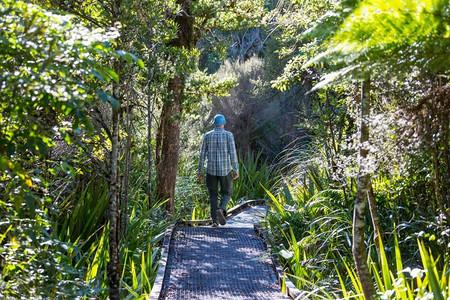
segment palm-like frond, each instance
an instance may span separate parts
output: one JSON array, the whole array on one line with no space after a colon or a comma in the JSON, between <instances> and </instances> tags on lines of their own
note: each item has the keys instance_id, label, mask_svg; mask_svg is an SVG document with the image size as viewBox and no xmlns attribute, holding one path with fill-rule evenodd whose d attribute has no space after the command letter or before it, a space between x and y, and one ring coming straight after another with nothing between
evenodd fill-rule
<instances>
[{"instance_id":1,"label":"palm-like frond","mask_svg":"<svg viewBox=\"0 0 450 300\"><path fill-rule=\"evenodd\" d=\"M305 64L306 67L319 62L329 62L333 64L333 71L326 75L316 89L340 78L363 79L369 76L401 75L413 71L447 72L450 66L450 35L449 0L367 0L361 2L355 11L344 20L340 27L325 44L325 50Z\"/></svg>"}]
</instances>

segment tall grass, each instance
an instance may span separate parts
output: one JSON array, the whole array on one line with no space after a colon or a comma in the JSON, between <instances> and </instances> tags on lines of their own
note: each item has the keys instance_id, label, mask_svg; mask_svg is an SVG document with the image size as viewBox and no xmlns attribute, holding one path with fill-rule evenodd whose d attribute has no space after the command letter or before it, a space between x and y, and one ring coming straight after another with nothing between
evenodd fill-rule
<instances>
[{"instance_id":1,"label":"tall grass","mask_svg":"<svg viewBox=\"0 0 450 300\"><path fill-rule=\"evenodd\" d=\"M107 217L106 212L109 202L109 189L106 180L98 176L94 176L87 182L82 182L67 196L57 195L56 199L61 198L65 200L55 203L56 211L59 212L54 219L56 232L59 240L72 243L83 250L89 249L90 245L100 234L99 232L106 222Z\"/></svg>"},{"instance_id":2,"label":"tall grass","mask_svg":"<svg viewBox=\"0 0 450 300\"><path fill-rule=\"evenodd\" d=\"M325 294L335 292L338 279L334 266L341 257L351 257L351 214L342 204L342 191L328 190L313 193L304 189L297 189L293 191L292 187L286 185L282 191L276 196L269 191L267 192L271 200L271 208L265 220L265 226L271 234L273 247L290 278L298 288L307 291L313 291L318 288ZM334 197L338 198L334 202L329 200Z\"/></svg>"},{"instance_id":3,"label":"tall grass","mask_svg":"<svg viewBox=\"0 0 450 300\"><path fill-rule=\"evenodd\" d=\"M77 187L74 191L64 198L61 194L59 198L64 200L57 204L58 214L54 218L55 232L59 239L68 245L64 254L66 258L66 266L82 272L77 275L82 277L85 285L90 289L81 293L74 291L74 295L93 297L100 299L108 298L107 271L107 264L109 260L109 223L107 219L107 207L109 202L108 187L107 182L101 178L93 177L90 181ZM159 250L157 245L160 241L155 238L166 229L170 222L165 222L161 215L160 203L149 210L147 206L147 198L144 187L146 180L145 176L138 176L130 187L128 203L129 216L127 222L127 235L121 238L120 243L121 288L122 299L145 299L150 293L157 271ZM66 297L76 297L72 294L60 294ZM65 280L73 280L70 276Z\"/></svg>"},{"instance_id":4,"label":"tall grass","mask_svg":"<svg viewBox=\"0 0 450 300\"><path fill-rule=\"evenodd\" d=\"M438 259L434 259L429 249L425 247L423 241L417 240L418 247L422 266L412 269L410 267L404 268L396 232L394 234L395 238L394 251L395 252L394 267L390 263L382 245L381 252L380 263L370 262L371 269L378 291L378 295L380 299L433 299L442 300L450 298L450 277L446 265L440 272L437 268ZM339 280L341 284L343 299L359 299L364 300L360 282L354 270L346 264L347 275L351 276L353 290L348 290L345 284L344 274L339 273Z\"/></svg>"},{"instance_id":5,"label":"tall grass","mask_svg":"<svg viewBox=\"0 0 450 300\"><path fill-rule=\"evenodd\" d=\"M270 188L276 183L274 174L266 161L261 158L262 152L255 154L251 152L243 159L240 159L239 170L239 176L234 184L234 199L240 199L244 198L249 199L263 199L267 196L263 187Z\"/></svg>"},{"instance_id":6,"label":"tall grass","mask_svg":"<svg viewBox=\"0 0 450 300\"><path fill-rule=\"evenodd\" d=\"M160 203L149 210L145 210L146 204L137 200L145 198L144 194L137 192L132 200L132 206L128 228L127 237L120 242L123 244L120 254L120 258L122 269L121 284L124 290L124 299L146 299L149 295L157 273L159 249L158 250L156 237L165 230L168 225L164 220L152 220L151 218L163 203Z\"/></svg>"},{"instance_id":7,"label":"tall grass","mask_svg":"<svg viewBox=\"0 0 450 300\"><path fill-rule=\"evenodd\" d=\"M315 188L313 194L304 187L296 188L285 185L277 195L267 192L271 200L270 205L270 211L266 217L265 226L271 234L273 248L289 277L308 297L320 299L364 299L360 282L355 270L351 247L352 240L351 231L352 219L351 215L352 211L346 207L343 192L339 190L319 190ZM445 257L434 258L431 248L425 246L424 241L417 240L416 247L420 260L414 262L414 266L405 267L401 253L406 256L409 262L413 261L409 256L415 251L403 252L395 231L389 241L387 247L381 246L381 258L374 257L377 253L370 250L369 263L374 280L381 299L448 299L450 293L449 272ZM389 249L388 253L383 249Z\"/></svg>"}]
</instances>

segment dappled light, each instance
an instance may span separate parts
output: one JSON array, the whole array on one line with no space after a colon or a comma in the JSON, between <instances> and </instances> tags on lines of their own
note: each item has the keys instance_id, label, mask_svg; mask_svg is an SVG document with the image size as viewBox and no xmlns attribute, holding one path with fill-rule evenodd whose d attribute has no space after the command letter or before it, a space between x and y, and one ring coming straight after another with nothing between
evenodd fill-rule
<instances>
[{"instance_id":1,"label":"dappled light","mask_svg":"<svg viewBox=\"0 0 450 300\"><path fill-rule=\"evenodd\" d=\"M448 0L309 0L305 1L251 0L230 1L148 0L124 1L2 0L0 14L0 299L323 299L450 299L450 25ZM208 135L216 130L222 134Z\"/></svg>"}]
</instances>

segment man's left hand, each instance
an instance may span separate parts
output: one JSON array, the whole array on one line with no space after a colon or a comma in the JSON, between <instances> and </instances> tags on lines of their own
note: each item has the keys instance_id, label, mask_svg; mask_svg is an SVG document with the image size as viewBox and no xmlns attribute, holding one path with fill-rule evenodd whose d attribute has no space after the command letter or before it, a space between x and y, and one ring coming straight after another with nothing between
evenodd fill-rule
<instances>
[{"instance_id":1,"label":"man's left hand","mask_svg":"<svg viewBox=\"0 0 450 300\"><path fill-rule=\"evenodd\" d=\"M239 174L238 173L234 173L232 176L233 180L236 180L239 176Z\"/></svg>"}]
</instances>

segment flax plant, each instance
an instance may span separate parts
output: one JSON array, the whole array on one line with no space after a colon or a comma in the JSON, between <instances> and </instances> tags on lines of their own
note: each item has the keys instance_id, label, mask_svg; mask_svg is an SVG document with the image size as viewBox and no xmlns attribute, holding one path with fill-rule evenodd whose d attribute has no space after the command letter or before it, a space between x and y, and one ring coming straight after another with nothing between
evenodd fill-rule
<instances>
[{"instance_id":1,"label":"flax plant","mask_svg":"<svg viewBox=\"0 0 450 300\"><path fill-rule=\"evenodd\" d=\"M272 234L271 242L279 260L285 268L286 274L302 292L303 296L319 299L364 299L361 283L356 273L351 253L351 214L341 209L332 209L332 202L342 202L342 192L328 190L315 194L309 198L305 198L304 190L298 189L298 193L285 194L293 188L288 188L276 196L267 191L271 201L271 210L266 219L266 226ZM388 248L393 250L393 261L389 258L381 241L381 253L376 263L369 255L369 263L380 299L448 299L450 295L449 270L446 264L439 263L444 257L434 258L430 249L426 247L423 241L417 240L422 267L411 268L404 266L396 231ZM301 223L309 226L300 230L297 224ZM295 205L295 201L302 203L302 207ZM437 268L443 266L441 270Z\"/></svg>"},{"instance_id":2,"label":"flax plant","mask_svg":"<svg viewBox=\"0 0 450 300\"><path fill-rule=\"evenodd\" d=\"M275 184L273 173L267 162L262 159L262 152L256 153L258 154L250 153L244 159L240 158L239 171L239 175L240 175L234 184L234 199L239 199L244 198L249 199L261 199L265 198L265 192L262 185L269 188Z\"/></svg>"},{"instance_id":3,"label":"flax plant","mask_svg":"<svg viewBox=\"0 0 450 300\"><path fill-rule=\"evenodd\" d=\"M107 204L109 199L107 182L103 179L94 177L88 182L79 186L62 201L57 204L59 213L55 218L55 222L59 239L68 245L66 255L73 262L72 269L83 271L84 284L90 287L90 291L83 291L88 296L94 296L100 299L107 299L107 275L106 270L109 259L109 223L105 218ZM129 216L127 222L127 234L120 239L121 247L120 257L121 273L121 293L124 299L144 299L149 295L156 276L159 256L158 244L162 239L162 234L169 224L159 215L163 202L154 205L151 209L147 209L146 193L142 187L147 179L142 175L135 178L134 183L129 192ZM64 195L60 195L61 200Z\"/></svg>"}]
</instances>

